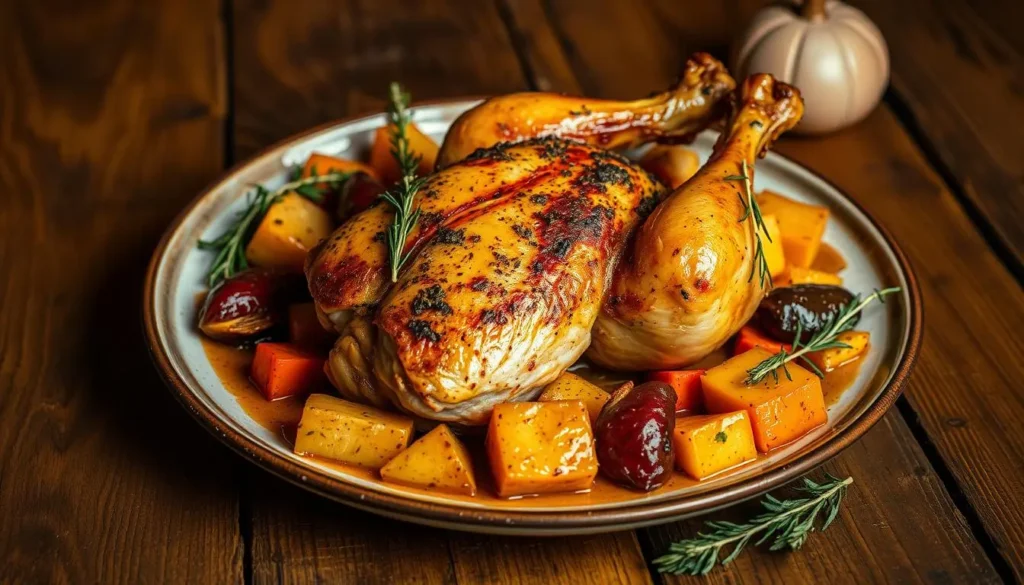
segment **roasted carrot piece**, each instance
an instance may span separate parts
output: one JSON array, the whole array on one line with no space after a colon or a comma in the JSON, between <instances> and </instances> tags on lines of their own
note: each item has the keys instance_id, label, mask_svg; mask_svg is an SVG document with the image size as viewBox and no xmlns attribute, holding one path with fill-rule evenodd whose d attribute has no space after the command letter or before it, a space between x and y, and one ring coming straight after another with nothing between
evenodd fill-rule
<instances>
[{"instance_id":1,"label":"roasted carrot piece","mask_svg":"<svg viewBox=\"0 0 1024 585\"><path fill-rule=\"evenodd\" d=\"M648 380L663 382L671 386L677 394L676 411L685 410L695 410L702 407L703 401L701 383L701 377L705 372L704 368L695 370L661 371L648 372Z\"/></svg>"},{"instance_id":2,"label":"roasted carrot piece","mask_svg":"<svg viewBox=\"0 0 1024 585\"><path fill-rule=\"evenodd\" d=\"M251 379L267 400L275 400L291 396L310 393L322 389L326 380L323 370L325 359L291 344L270 342L264 342L257 344L251 368Z\"/></svg>"},{"instance_id":3,"label":"roasted carrot piece","mask_svg":"<svg viewBox=\"0 0 1024 585\"><path fill-rule=\"evenodd\" d=\"M736 340L733 352L734 356L744 353L755 347L764 349L774 354L786 349L787 353L793 347L789 344L782 343L768 337L759 330L750 325L745 325L740 331Z\"/></svg>"},{"instance_id":4,"label":"roasted carrot piece","mask_svg":"<svg viewBox=\"0 0 1024 585\"><path fill-rule=\"evenodd\" d=\"M333 342L335 335L325 329L321 324L316 314L314 304L310 302L290 305L288 310L289 320L289 339L291 343L297 346L309 348L321 348L327 346Z\"/></svg>"},{"instance_id":5,"label":"roasted carrot piece","mask_svg":"<svg viewBox=\"0 0 1024 585\"><path fill-rule=\"evenodd\" d=\"M371 149L369 163L377 172L385 187L391 185L398 181L400 177L400 170L391 152L391 131L393 127L389 125L377 129ZM429 137L421 132L415 124L409 124L407 128L407 134L410 149L413 154L421 157L418 169L418 175L426 175L433 172L439 149L438 145Z\"/></svg>"},{"instance_id":6,"label":"roasted carrot piece","mask_svg":"<svg viewBox=\"0 0 1024 585\"><path fill-rule=\"evenodd\" d=\"M312 177L314 169L317 175L322 175L333 172L344 173L364 173L379 181L380 177L376 169L371 166L361 162L327 155L318 153L314 153L309 156L303 168L302 176L305 178Z\"/></svg>"}]
</instances>

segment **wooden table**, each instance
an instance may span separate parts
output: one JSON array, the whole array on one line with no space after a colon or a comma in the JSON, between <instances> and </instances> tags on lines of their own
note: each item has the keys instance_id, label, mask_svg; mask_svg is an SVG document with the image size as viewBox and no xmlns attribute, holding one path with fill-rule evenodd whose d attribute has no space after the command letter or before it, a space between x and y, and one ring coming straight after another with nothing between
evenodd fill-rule
<instances>
[{"instance_id":1,"label":"wooden table","mask_svg":"<svg viewBox=\"0 0 1024 585\"><path fill-rule=\"evenodd\" d=\"M200 429L165 391L145 352L139 321L142 271L159 236L183 205L226 168L272 142L324 121L382 108L388 80L401 80L418 99L539 89L631 98L667 85L689 53L700 48L720 55L759 2L658 0L350 0L170 0L73 2L14 0L0 6L0 582L137 583L347 582L356 583L632 583L701 581L653 575L649 563L672 540L695 534L700 521L584 538L495 538L423 528L369 516L305 493L243 462ZM892 54L892 84L881 107L861 124L825 139L784 139L777 148L832 179L885 223L909 254L923 286L927 317L924 347L905 397L876 427L824 469L856 480L837 523L793 555L750 551L706 579L714 583L989 583L1024 579L1024 296L1024 64L1024 3L1012 1L857 1L886 33ZM742 519L753 509L746 504L717 516Z\"/></svg>"}]
</instances>

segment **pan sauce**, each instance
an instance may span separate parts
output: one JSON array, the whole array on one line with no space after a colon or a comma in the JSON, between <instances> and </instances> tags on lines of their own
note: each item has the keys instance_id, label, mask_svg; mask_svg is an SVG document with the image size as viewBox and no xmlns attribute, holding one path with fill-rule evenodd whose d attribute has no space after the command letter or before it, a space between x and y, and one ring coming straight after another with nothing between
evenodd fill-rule
<instances>
[{"instance_id":1,"label":"pan sauce","mask_svg":"<svg viewBox=\"0 0 1024 585\"><path fill-rule=\"evenodd\" d=\"M290 446L294 441L294 433L302 412L304 397L293 397L270 402L264 399L249 380L248 373L253 354L251 350L236 348L213 341L203 336L202 342L207 358L223 384L252 419L265 428L277 434ZM506 499L495 496L489 466L483 448L483 435L465 437L466 446L472 455L478 490L475 496L443 494L444 498L512 508L528 506L585 506L645 499L658 494L700 484L677 470L664 486L650 493L637 492L619 486L598 475L592 488L588 492L552 494ZM828 373L822 383L826 406L833 405L857 377L861 360L857 359ZM610 391L631 377L621 373L604 371L580 361L569 370ZM318 463L366 480L383 483L376 471L317 458ZM702 361L697 367L708 367L722 362L727 357L725 351L719 351ZM412 487L387 484L391 488L416 493L437 496L437 493ZM754 465L756 461L741 466Z\"/></svg>"}]
</instances>

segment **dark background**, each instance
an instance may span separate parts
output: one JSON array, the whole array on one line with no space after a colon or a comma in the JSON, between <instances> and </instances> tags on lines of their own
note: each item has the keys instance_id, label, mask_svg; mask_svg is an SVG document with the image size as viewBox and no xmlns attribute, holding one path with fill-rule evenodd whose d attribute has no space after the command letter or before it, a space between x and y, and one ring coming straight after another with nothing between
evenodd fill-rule
<instances>
[{"instance_id":1,"label":"dark background","mask_svg":"<svg viewBox=\"0 0 1024 585\"><path fill-rule=\"evenodd\" d=\"M399 80L419 99L540 89L634 98L669 84L689 52L706 49L721 57L760 2L671 0L349 0L114 0L102 1L0 0L0 583L350 582L357 583L644 583L661 580L647 565L670 541L696 533L700 520L603 536L550 539L494 538L423 528L368 516L298 490L245 463L201 430L165 391L146 354L138 320L143 270L160 234L185 203L229 166L275 140L328 120L381 109L388 81ZM711 583L976 583L1020 579L1024 573L1024 340L1024 294L1021 290L1024 210L1024 4L1016 0L857 0L885 33L892 55L892 83L880 108L855 127L821 139L784 138L778 149L823 174L858 199L892 231L914 263L926 301L926 341L905 396L877 426L824 470L856 478L837 523L793 555L751 550L705 580ZM757 508L744 505L715 516L743 520Z\"/></svg>"}]
</instances>

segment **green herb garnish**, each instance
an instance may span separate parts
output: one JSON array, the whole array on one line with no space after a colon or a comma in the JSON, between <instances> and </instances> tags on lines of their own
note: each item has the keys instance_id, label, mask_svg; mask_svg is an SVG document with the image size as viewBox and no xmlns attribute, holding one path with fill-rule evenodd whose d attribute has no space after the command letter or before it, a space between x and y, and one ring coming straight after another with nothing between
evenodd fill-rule
<instances>
[{"instance_id":1,"label":"green herb garnish","mask_svg":"<svg viewBox=\"0 0 1024 585\"><path fill-rule=\"evenodd\" d=\"M788 380L792 378L785 364L798 358L819 377L824 377L823 373L805 354L832 348L850 348L848 344L837 340L838 335L851 329L853 325L852 318L860 312L870 303L876 299L884 303L884 296L900 291L901 287L892 287L877 291L862 300L856 296L825 322L824 327L820 330L805 344L801 344L802 325L798 319L796 334L791 351L783 350L759 363L747 371L746 384L750 385L758 383L770 374L777 383L779 379L778 369L781 367Z\"/></svg>"},{"instance_id":2,"label":"green herb garnish","mask_svg":"<svg viewBox=\"0 0 1024 585\"><path fill-rule=\"evenodd\" d=\"M741 524L724 521L711 521L704 523L708 533L700 532L695 538L670 544L668 553L655 559L653 563L659 572L680 575L705 575L717 565L730 563L736 558L755 535L763 533L754 544L758 546L771 539L769 550L798 549L805 543L810 533L816 530L815 522L821 512L826 514L819 530L825 530L835 519L848 486L854 482L851 476L841 480L826 473L826 482L820 484L803 477L803 486L795 489L809 495L804 498L780 500L769 494L760 502L765 511L748 522ZM724 548L731 545L733 550L723 559L719 558Z\"/></svg>"},{"instance_id":3,"label":"green herb garnish","mask_svg":"<svg viewBox=\"0 0 1024 585\"><path fill-rule=\"evenodd\" d=\"M391 153L397 163L402 175L397 186L379 196L395 208L393 223L387 228L386 237L389 253L391 281L396 282L399 271L409 258L411 254L404 254L407 238L419 218L420 212L419 207L412 207L417 190L425 183L425 178L417 178L416 174L421 158L410 151L406 128L411 122L411 115L408 110L410 96L396 83L391 83L390 88L390 101L388 109L388 122L394 128L391 138Z\"/></svg>"},{"instance_id":4,"label":"green herb garnish","mask_svg":"<svg viewBox=\"0 0 1024 585\"><path fill-rule=\"evenodd\" d=\"M335 172L317 175L314 168L309 177L301 178L301 168L296 168L289 172L289 182L272 191L261 185L255 185L253 191L247 193L246 208L229 228L213 241L199 240L198 247L203 250L217 251L217 254L207 274L207 283L211 287L249 267L245 254L246 247L260 221L265 215L269 208L290 192L294 192L316 203L321 202L323 197L318 186L326 185L335 188L341 185L352 174Z\"/></svg>"},{"instance_id":5,"label":"green herb garnish","mask_svg":"<svg viewBox=\"0 0 1024 585\"><path fill-rule=\"evenodd\" d=\"M728 436L727 435L724 431L719 431L714 437L714 441L722 443L726 443L727 441Z\"/></svg>"},{"instance_id":6,"label":"green herb garnish","mask_svg":"<svg viewBox=\"0 0 1024 585\"><path fill-rule=\"evenodd\" d=\"M773 241L763 220L760 208L753 194L752 182L747 161L742 160L742 175L730 175L724 178L728 181L741 181L743 185L743 194L738 196L744 207L744 213L738 221L742 223L750 217L753 217L755 237L756 238L754 264L751 269L748 282L752 281L755 271L759 276L760 288L765 289L765 283L767 279L768 288L773 287L773 281L770 273L761 238L762 232L769 242Z\"/></svg>"}]
</instances>

